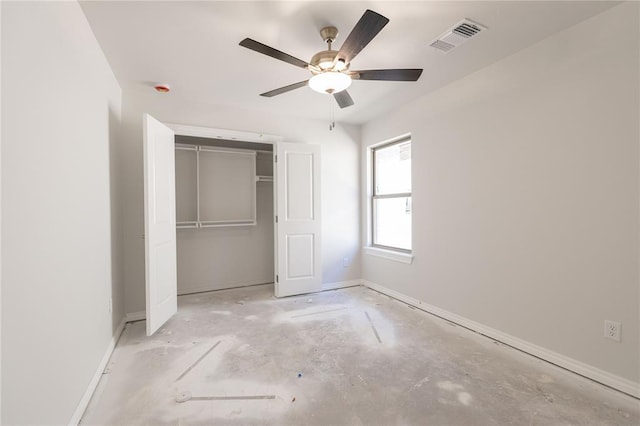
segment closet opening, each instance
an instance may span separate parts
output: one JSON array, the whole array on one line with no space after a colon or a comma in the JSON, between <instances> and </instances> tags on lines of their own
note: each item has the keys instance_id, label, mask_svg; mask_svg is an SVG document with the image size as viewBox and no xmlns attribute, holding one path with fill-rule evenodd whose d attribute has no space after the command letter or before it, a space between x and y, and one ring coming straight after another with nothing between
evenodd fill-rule
<instances>
[{"instance_id":1,"label":"closet opening","mask_svg":"<svg viewBox=\"0 0 640 426\"><path fill-rule=\"evenodd\" d=\"M187 136L175 134L175 173L177 261L177 295L271 283L274 283L274 194L273 179L274 161L273 144L226 139Z\"/></svg>"}]
</instances>

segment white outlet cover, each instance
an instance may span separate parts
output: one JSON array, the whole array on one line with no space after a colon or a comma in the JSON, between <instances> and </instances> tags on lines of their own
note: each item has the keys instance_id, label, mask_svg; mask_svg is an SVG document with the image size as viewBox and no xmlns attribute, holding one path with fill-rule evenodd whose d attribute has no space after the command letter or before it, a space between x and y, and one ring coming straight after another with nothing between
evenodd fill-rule
<instances>
[{"instance_id":1,"label":"white outlet cover","mask_svg":"<svg viewBox=\"0 0 640 426\"><path fill-rule=\"evenodd\" d=\"M622 323L610 320L605 320L604 333L604 337L611 339L620 343L621 339L621 324Z\"/></svg>"}]
</instances>

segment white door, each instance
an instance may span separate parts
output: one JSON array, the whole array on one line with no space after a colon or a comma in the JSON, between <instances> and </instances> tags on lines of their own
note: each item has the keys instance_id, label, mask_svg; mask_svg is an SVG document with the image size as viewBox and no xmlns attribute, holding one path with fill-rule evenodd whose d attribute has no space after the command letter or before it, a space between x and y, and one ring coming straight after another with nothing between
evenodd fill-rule
<instances>
[{"instance_id":1,"label":"white door","mask_svg":"<svg viewBox=\"0 0 640 426\"><path fill-rule=\"evenodd\" d=\"M144 150L145 234L146 294L146 334L150 336L177 312L177 268L176 245L175 180L175 151L174 132L148 114L143 115Z\"/></svg>"},{"instance_id":2,"label":"white door","mask_svg":"<svg viewBox=\"0 0 640 426\"><path fill-rule=\"evenodd\" d=\"M280 297L320 291L322 282L321 257L320 176L320 146L290 143L277 143L276 148L276 236L276 273L275 296Z\"/></svg>"}]
</instances>

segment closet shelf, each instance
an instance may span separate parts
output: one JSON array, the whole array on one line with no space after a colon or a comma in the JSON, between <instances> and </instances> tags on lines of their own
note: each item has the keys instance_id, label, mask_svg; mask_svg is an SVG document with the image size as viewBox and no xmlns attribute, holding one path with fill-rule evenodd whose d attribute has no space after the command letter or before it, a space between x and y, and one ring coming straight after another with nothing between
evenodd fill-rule
<instances>
[{"instance_id":1,"label":"closet shelf","mask_svg":"<svg viewBox=\"0 0 640 426\"><path fill-rule=\"evenodd\" d=\"M197 222L178 222L177 221L176 226L178 229L197 228L198 226Z\"/></svg>"},{"instance_id":2,"label":"closet shelf","mask_svg":"<svg viewBox=\"0 0 640 426\"><path fill-rule=\"evenodd\" d=\"M177 229L195 229L202 228L225 227L234 227L249 226L253 226L257 225L257 221L253 220L233 220L229 221L210 221L188 222L177 222Z\"/></svg>"},{"instance_id":3,"label":"closet shelf","mask_svg":"<svg viewBox=\"0 0 640 426\"><path fill-rule=\"evenodd\" d=\"M256 152L249 150L232 150L216 147L195 145L191 146L176 146L176 204L177 228L188 229L214 227L256 226ZM265 171L264 175L270 174Z\"/></svg>"},{"instance_id":4,"label":"closet shelf","mask_svg":"<svg viewBox=\"0 0 640 426\"><path fill-rule=\"evenodd\" d=\"M273 182L273 176L262 176L258 175L260 176L256 176L256 181L259 182Z\"/></svg>"},{"instance_id":5,"label":"closet shelf","mask_svg":"<svg viewBox=\"0 0 640 426\"><path fill-rule=\"evenodd\" d=\"M247 220L245 221L241 220L236 221L201 221L199 225L200 228L226 227L254 226L257 225L257 221L253 220Z\"/></svg>"}]
</instances>

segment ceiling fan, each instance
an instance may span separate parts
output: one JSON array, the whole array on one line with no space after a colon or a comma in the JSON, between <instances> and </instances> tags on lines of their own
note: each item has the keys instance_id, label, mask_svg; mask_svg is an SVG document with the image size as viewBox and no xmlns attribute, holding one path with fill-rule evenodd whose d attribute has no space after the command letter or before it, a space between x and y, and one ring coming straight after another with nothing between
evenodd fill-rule
<instances>
[{"instance_id":1,"label":"ceiling fan","mask_svg":"<svg viewBox=\"0 0 640 426\"><path fill-rule=\"evenodd\" d=\"M419 69L399 69L361 70L353 71L349 69L352 61L369 42L378 34L389 21L389 19L371 10L366 10L344 42L339 51L332 50L332 45L338 34L337 28L332 26L321 28L320 35L328 45L328 49L317 53L307 62L249 38L245 38L239 44L244 47L302 68L309 70L313 75L310 79L289 85L263 93L259 96L273 97L307 85L317 92L331 94L342 109L355 104L347 90L353 80L406 81L417 81L423 70Z\"/></svg>"}]
</instances>

